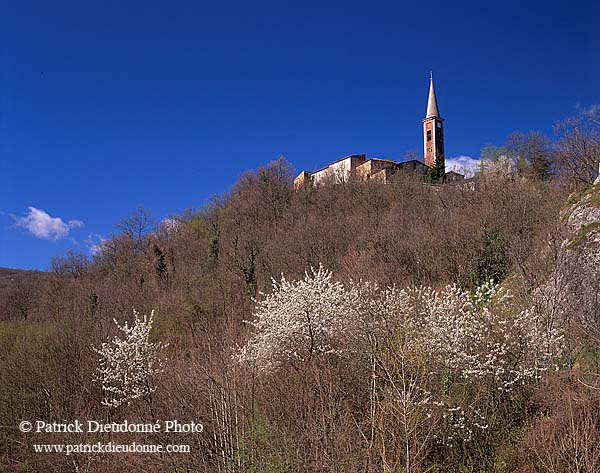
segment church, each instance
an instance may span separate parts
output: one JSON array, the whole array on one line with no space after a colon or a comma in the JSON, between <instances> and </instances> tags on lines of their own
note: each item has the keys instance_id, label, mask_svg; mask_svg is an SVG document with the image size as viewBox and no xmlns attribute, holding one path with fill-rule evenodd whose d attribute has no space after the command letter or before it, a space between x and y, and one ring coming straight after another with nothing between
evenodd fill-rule
<instances>
[{"instance_id":1,"label":"church","mask_svg":"<svg viewBox=\"0 0 600 473\"><path fill-rule=\"evenodd\" d=\"M324 167L313 172L302 171L294 181L294 187L297 189L309 183L320 185L331 182L345 182L351 179L356 179L364 181L371 180L383 183L391 182L398 173L412 173L424 178L433 170L437 162L441 161L440 166L445 170L444 157L444 120L440 115L434 86L433 75L430 75L429 91L426 115L423 122L424 162L416 159L400 162L377 158L367 158L365 154L350 155L333 162ZM444 174L443 178L444 182L456 182L464 180L464 175L451 171Z\"/></svg>"}]
</instances>

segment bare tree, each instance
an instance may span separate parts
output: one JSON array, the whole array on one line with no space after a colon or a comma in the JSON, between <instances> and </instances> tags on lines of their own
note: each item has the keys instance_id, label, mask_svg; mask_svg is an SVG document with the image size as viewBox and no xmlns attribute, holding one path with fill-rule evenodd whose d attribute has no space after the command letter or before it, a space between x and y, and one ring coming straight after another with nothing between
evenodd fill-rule
<instances>
[{"instance_id":1,"label":"bare tree","mask_svg":"<svg viewBox=\"0 0 600 473\"><path fill-rule=\"evenodd\" d=\"M554 156L559 172L579 184L590 185L598 174L598 165L600 161L600 103L582 112L576 116L557 123L554 128L554 132L559 139L556 144Z\"/></svg>"},{"instance_id":2,"label":"bare tree","mask_svg":"<svg viewBox=\"0 0 600 473\"><path fill-rule=\"evenodd\" d=\"M8 294L6 303L8 311L18 314L18 316L25 321L37 304L37 296L32 285L26 282L18 282L10 294Z\"/></svg>"},{"instance_id":3,"label":"bare tree","mask_svg":"<svg viewBox=\"0 0 600 473\"><path fill-rule=\"evenodd\" d=\"M538 180L546 180L550 177L552 164L551 158L551 154L548 137L538 132L531 131L527 133L519 132L512 133L506 140L505 147L508 152L509 157L516 161L519 174Z\"/></svg>"},{"instance_id":4,"label":"bare tree","mask_svg":"<svg viewBox=\"0 0 600 473\"><path fill-rule=\"evenodd\" d=\"M58 275L70 275L74 277L80 277L84 275L88 268L89 262L86 256L82 253L77 253L70 249L65 256L57 256L51 259L51 268L54 273Z\"/></svg>"},{"instance_id":5,"label":"bare tree","mask_svg":"<svg viewBox=\"0 0 600 473\"><path fill-rule=\"evenodd\" d=\"M133 239L138 243L142 241L144 237L153 227L155 223L154 219L150 211L140 206L131 214L121 219L117 225L117 228Z\"/></svg>"}]
</instances>

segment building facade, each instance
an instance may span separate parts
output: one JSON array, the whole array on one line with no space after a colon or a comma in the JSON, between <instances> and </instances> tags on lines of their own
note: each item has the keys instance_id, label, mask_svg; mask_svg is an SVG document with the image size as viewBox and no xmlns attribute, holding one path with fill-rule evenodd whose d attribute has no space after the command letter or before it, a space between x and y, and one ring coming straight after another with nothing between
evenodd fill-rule
<instances>
[{"instance_id":1,"label":"building facade","mask_svg":"<svg viewBox=\"0 0 600 473\"><path fill-rule=\"evenodd\" d=\"M333 162L324 167L313 172L303 171L294 181L294 187L298 189L308 184L317 185L345 182L354 179L362 181L372 180L383 183L387 183L400 173L411 173L424 178L436 165L436 161L442 161L442 165L445 166L444 150L444 120L440 115L432 75L431 73L426 116L423 121L424 161L414 160L402 162L377 158L367 158L365 154L350 155ZM460 174L452 172L445 175L449 182L456 182L465 178Z\"/></svg>"}]
</instances>

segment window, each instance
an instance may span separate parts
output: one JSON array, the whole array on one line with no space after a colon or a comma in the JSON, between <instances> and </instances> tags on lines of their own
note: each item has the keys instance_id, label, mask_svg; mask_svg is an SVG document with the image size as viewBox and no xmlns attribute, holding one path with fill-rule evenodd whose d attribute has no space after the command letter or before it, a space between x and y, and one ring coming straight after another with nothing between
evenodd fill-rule
<instances>
[{"instance_id":1,"label":"window","mask_svg":"<svg viewBox=\"0 0 600 473\"><path fill-rule=\"evenodd\" d=\"M427 130L427 141L431 141L432 139L432 132L431 130Z\"/></svg>"}]
</instances>

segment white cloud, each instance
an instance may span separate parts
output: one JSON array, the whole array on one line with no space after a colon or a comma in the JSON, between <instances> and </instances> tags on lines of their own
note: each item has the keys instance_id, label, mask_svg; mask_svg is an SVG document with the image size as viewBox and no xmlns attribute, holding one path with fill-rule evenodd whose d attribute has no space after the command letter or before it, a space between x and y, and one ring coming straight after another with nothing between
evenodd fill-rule
<instances>
[{"instance_id":1,"label":"white cloud","mask_svg":"<svg viewBox=\"0 0 600 473\"><path fill-rule=\"evenodd\" d=\"M32 207L28 207L28 213L24 216L20 217L12 216L15 221L16 226L24 228L37 238L55 241L67 237L71 229L85 226L81 220L70 220L66 223L59 217L53 217L43 210Z\"/></svg>"},{"instance_id":2,"label":"white cloud","mask_svg":"<svg viewBox=\"0 0 600 473\"><path fill-rule=\"evenodd\" d=\"M90 254L93 256L99 256L102 254L105 244L108 240L97 234L90 234L85 241L89 249Z\"/></svg>"},{"instance_id":3,"label":"white cloud","mask_svg":"<svg viewBox=\"0 0 600 473\"><path fill-rule=\"evenodd\" d=\"M459 156L445 160L446 170L447 172L454 171L465 175L465 177L471 177L479 170L480 164L480 160L464 155L459 155Z\"/></svg>"}]
</instances>

